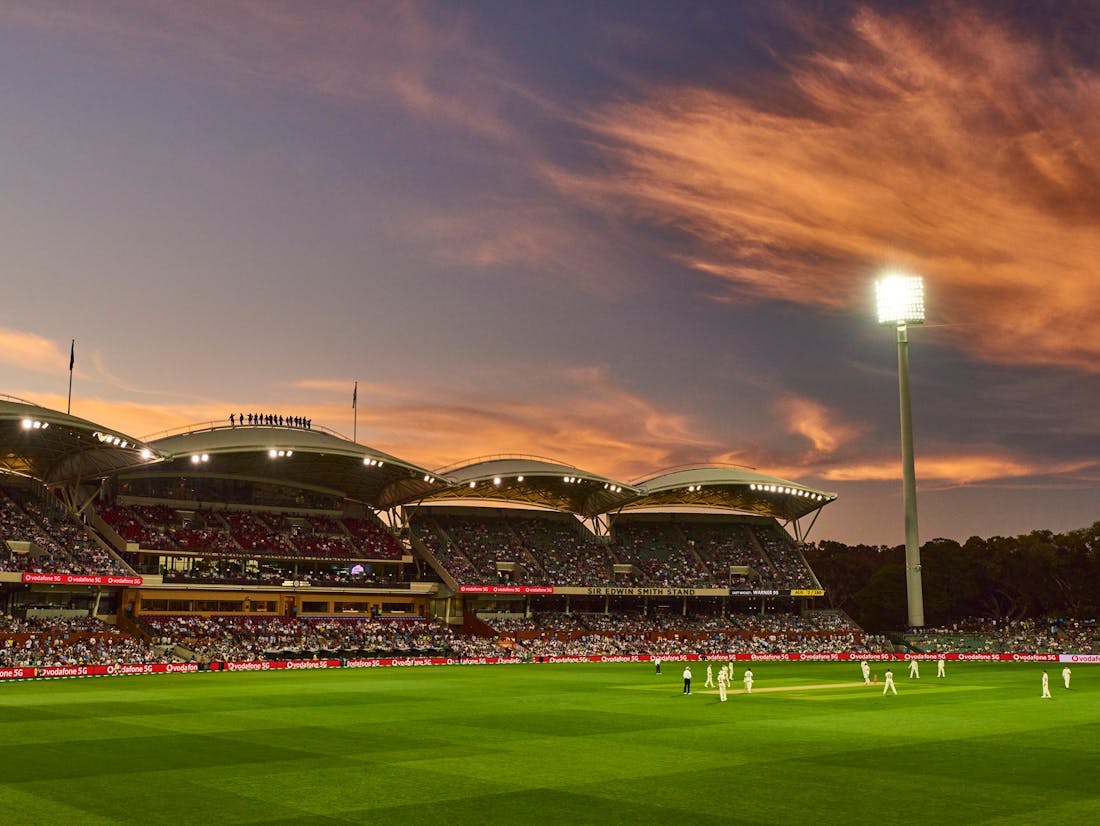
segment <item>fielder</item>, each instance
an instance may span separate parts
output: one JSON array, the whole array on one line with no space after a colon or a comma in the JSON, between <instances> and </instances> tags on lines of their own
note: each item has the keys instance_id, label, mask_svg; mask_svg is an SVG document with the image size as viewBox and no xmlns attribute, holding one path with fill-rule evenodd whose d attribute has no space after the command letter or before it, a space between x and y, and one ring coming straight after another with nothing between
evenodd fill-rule
<instances>
[{"instance_id":1,"label":"fielder","mask_svg":"<svg viewBox=\"0 0 1100 826\"><path fill-rule=\"evenodd\" d=\"M908 676L911 678L919 679L919 668L918 661L914 659L910 660Z\"/></svg>"},{"instance_id":2,"label":"fielder","mask_svg":"<svg viewBox=\"0 0 1100 826\"><path fill-rule=\"evenodd\" d=\"M1067 665L1061 672L1065 687L1067 690L1070 688L1071 674L1071 670Z\"/></svg>"},{"instance_id":3,"label":"fielder","mask_svg":"<svg viewBox=\"0 0 1100 826\"><path fill-rule=\"evenodd\" d=\"M729 683L729 672L726 666L723 666L719 671L717 682L718 689L720 698L720 702L727 702L727 691Z\"/></svg>"},{"instance_id":4,"label":"fielder","mask_svg":"<svg viewBox=\"0 0 1100 826\"><path fill-rule=\"evenodd\" d=\"M712 666L708 663L706 671L706 679L704 687L714 687L715 685Z\"/></svg>"},{"instance_id":5,"label":"fielder","mask_svg":"<svg viewBox=\"0 0 1100 826\"><path fill-rule=\"evenodd\" d=\"M743 680L745 687L745 691L748 695L752 693L753 679L754 675L751 669L747 669L744 676Z\"/></svg>"},{"instance_id":6,"label":"fielder","mask_svg":"<svg viewBox=\"0 0 1100 826\"><path fill-rule=\"evenodd\" d=\"M1049 689L1049 679L1047 671L1045 669L1042 674L1042 691L1041 698L1052 698Z\"/></svg>"},{"instance_id":7,"label":"fielder","mask_svg":"<svg viewBox=\"0 0 1100 826\"><path fill-rule=\"evenodd\" d=\"M897 695L896 687L894 684L892 669L888 668L885 673L884 688L883 695L885 696L889 690L895 695Z\"/></svg>"},{"instance_id":8,"label":"fielder","mask_svg":"<svg viewBox=\"0 0 1100 826\"><path fill-rule=\"evenodd\" d=\"M871 684L870 673L870 667L868 662L865 660L861 662L860 666L865 686Z\"/></svg>"},{"instance_id":9,"label":"fielder","mask_svg":"<svg viewBox=\"0 0 1100 826\"><path fill-rule=\"evenodd\" d=\"M945 658L941 655L937 661L937 677L941 678L945 677Z\"/></svg>"}]
</instances>

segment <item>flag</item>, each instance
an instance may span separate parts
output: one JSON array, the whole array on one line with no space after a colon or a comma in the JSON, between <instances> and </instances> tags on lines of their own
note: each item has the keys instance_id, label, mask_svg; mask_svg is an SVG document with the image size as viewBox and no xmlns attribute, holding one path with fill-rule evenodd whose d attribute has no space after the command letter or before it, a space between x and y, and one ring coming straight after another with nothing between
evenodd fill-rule
<instances>
[{"instance_id":1,"label":"flag","mask_svg":"<svg viewBox=\"0 0 1100 826\"><path fill-rule=\"evenodd\" d=\"M75 362L75 339L73 339L71 343L69 369L71 373L73 369Z\"/></svg>"},{"instance_id":2,"label":"flag","mask_svg":"<svg viewBox=\"0 0 1100 826\"><path fill-rule=\"evenodd\" d=\"M355 382L353 393L353 403L352 405L353 409L357 409L357 382Z\"/></svg>"}]
</instances>

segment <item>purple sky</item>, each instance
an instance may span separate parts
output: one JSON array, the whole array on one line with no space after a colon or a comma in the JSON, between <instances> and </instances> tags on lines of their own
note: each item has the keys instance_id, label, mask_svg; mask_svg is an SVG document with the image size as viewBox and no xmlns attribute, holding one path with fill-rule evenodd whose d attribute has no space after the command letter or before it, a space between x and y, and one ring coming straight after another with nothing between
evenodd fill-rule
<instances>
[{"instance_id":1,"label":"purple sky","mask_svg":"<svg viewBox=\"0 0 1100 826\"><path fill-rule=\"evenodd\" d=\"M810 538L902 543L895 334L874 324L872 281L888 267L925 276L929 324L910 333L921 538L1084 528L1100 517L1100 10L1088 3L555 3L31 2L0 7L0 218L6 299L0 307L0 392L64 410L69 339L77 339L72 412L140 437L244 409L299 414L351 436L353 381L359 381L358 440L430 468L500 451L545 455L626 481L683 463L734 462L837 493Z\"/></svg>"}]
</instances>

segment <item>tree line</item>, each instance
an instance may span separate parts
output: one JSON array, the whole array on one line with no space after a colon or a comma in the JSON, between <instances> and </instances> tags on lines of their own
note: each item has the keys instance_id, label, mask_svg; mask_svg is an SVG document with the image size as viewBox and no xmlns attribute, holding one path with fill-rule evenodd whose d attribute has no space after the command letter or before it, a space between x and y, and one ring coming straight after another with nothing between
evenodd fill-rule
<instances>
[{"instance_id":1,"label":"tree line","mask_svg":"<svg viewBox=\"0 0 1100 826\"><path fill-rule=\"evenodd\" d=\"M973 616L1009 620L1056 617L1086 618L1100 616L1100 521L1087 528L1059 534L1039 530L1015 537L969 538L963 543L939 537L921 545L925 621L927 626L946 626ZM904 546L849 545L826 540L805 547L805 556L824 587L829 607L844 610L867 631L879 632L903 629L907 623Z\"/></svg>"}]
</instances>

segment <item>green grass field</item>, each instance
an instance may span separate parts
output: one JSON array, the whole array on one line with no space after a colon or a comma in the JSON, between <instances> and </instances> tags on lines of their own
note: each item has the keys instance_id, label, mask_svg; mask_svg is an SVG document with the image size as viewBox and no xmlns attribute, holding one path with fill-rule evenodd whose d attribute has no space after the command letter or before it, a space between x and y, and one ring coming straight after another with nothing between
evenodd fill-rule
<instances>
[{"instance_id":1,"label":"green grass field","mask_svg":"<svg viewBox=\"0 0 1100 826\"><path fill-rule=\"evenodd\" d=\"M483 666L130 677L0 683L0 810L3 823L326 823L687 824L1094 823L1100 816L1100 668L1076 666L1072 691L1063 689L1058 667L1050 667L1053 700L1040 700L1040 665L949 663L947 680L937 680L929 662L920 681L907 680L903 663L895 669L899 697L860 684L856 663L755 663L754 695L733 694L725 705L702 686L706 665L695 664L695 694L681 695L680 664L668 662L659 678L649 664Z\"/></svg>"}]
</instances>

